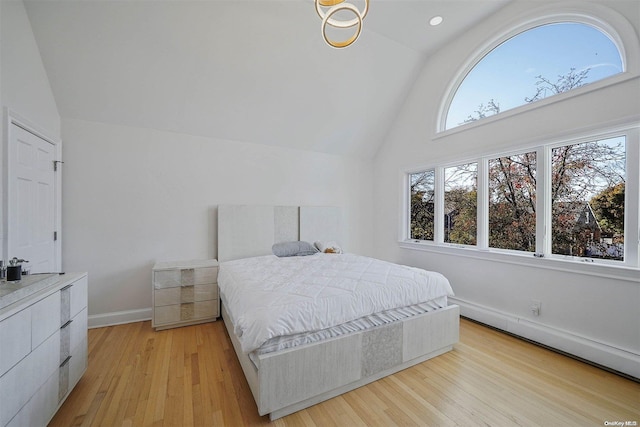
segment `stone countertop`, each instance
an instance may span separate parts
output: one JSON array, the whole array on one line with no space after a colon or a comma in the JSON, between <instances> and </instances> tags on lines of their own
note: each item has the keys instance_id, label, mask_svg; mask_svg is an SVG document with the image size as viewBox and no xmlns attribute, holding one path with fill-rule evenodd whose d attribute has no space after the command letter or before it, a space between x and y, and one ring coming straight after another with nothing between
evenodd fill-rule
<instances>
[{"instance_id":1,"label":"stone countertop","mask_svg":"<svg viewBox=\"0 0 640 427\"><path fill-rule=\"evenodd\" d=\"M4 280L0 281L0 310L1 310L8 306L42 290L65 278L56 273L50 273L44 274L23 275L21 280L17 281L8 281Z\"/></svg>"}]
</instances>

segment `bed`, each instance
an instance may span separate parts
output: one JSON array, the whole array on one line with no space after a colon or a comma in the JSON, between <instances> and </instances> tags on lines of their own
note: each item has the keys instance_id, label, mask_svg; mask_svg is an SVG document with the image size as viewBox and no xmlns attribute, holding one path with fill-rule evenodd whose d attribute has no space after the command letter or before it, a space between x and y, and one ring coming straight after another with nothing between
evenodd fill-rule
<instances>
[{"instance_id":1,"label":"bed","mask_svg":"<svg viewBox=\"0 0 640 427\"><path fill-rule=\"evenodd\" d=\"M273 420L331 398L451 350L459 338L459 307L447 304L446 297L452 293L448 281L439 274L351 254L318 254L300 257L276 257L271 250L275 242L319 242L340 241L343 234L340 208L331 207L312 207L221 205L218 209L218 259L220 263L219 282L222 317L256 403L260 415L268 415ZM396 290L389 285L407 286L406 274L418 280L434 282L434 286ZM350 306L362 307L367 314L355 319ZM353 288L372 289L363 296ZM327 316L309 316L311 312L332 314ZM362 286L363 281L374 285Z\"/></svg>"}]
</instances>

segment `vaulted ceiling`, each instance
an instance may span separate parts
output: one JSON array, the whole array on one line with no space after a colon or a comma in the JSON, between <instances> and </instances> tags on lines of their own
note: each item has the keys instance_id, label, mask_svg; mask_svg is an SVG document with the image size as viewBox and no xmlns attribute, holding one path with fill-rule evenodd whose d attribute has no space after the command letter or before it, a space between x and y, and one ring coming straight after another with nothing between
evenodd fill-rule
<instances>
[{"instance_id":1,"label":"vaulted ceiling","mask_svg":"<svg viewBox=\"0 0 640 427\"><path fill-rule=\"evenodd\" d=\"M354 45L344 49L333 49L325 44L321 35L321 23L312 0L230 0L174 1L26 0L25 5L62 118L95 121L118 125L141 127L228 140L265 144L368 158L374 156L426 59L450 40L505 5L510 0L371 0L361 36ZM427 23L434 15L441 15L445 21L435 28Z\"/></svg>"}]
</instances>

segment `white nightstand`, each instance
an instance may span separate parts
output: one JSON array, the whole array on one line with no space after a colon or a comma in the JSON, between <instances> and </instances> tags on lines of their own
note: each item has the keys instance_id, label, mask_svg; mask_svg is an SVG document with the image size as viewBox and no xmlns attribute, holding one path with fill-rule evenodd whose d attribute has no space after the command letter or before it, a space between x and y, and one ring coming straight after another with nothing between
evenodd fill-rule
<instances>
[{"instance_id":1,"label":"white nightstand","mask_svg":"<svg viewBox=\"0 0 640 427\"><path fill-rule=\"evenodd\" d=\"M159 262L154 265L152 274L153 290L153 311L152 326L157 330L202 323L215 320L219 315L219 302L217 281L218 265L217 259L210 260L197 260L170 262Z\"/></svg>"}]
</instances>

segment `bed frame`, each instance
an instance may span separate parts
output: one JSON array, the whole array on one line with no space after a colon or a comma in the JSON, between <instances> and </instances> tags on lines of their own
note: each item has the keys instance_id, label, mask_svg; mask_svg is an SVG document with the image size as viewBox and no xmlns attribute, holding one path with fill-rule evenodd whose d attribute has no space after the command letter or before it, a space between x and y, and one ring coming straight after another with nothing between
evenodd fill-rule
<instances>
[{"instance_id":1,"label":"bed frame","mask_svg":"<svg viewBox=\"0 0 640 427\"><path fill-rule=\"evenodd\" d=\"M367 330L258 356L255 365L243 351L223 303L222 317L257 405L259 414L268 415L273 420L303 409L437 356L451 350L459 338L459 307L454 305ZM218 209L218 258L220 262L246 257L271 254L271 245L276 242L297 240L312 241L342 241L340 209L332 207L290 207L220 205Z\"/></svg>"}]
</instances>

